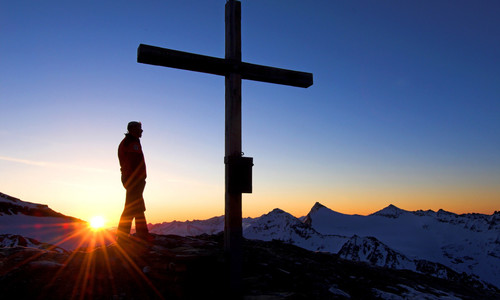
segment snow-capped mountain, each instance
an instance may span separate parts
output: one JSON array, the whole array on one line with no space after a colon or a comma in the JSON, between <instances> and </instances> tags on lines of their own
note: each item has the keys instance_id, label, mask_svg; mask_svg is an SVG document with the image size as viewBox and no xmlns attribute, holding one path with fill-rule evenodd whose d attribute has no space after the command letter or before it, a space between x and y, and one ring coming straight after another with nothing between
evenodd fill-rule
<instances>
[{"instance_id":1,"label":"snow-capped mountain","mask_svg":"<svg viewBox=\"0 0 500 300\"><path fill-rule=\"evenodd\" d=\"M274 209L273 211L258 218L252 219L247 219L243 229L243 234L245 238L262 240L266 241L279 240L313 251L320 251L336 253L347 239L344 237L336 235L324 235L318 232L314 229L290 214L279 209Z\"/></svg>"},{"instance_id":2,"label":"snow-capped mountain","mask_svg":"<svg viewBox=\"0 0 500 300\"><path fill-rule=\"evenodd\" d=\"M50 249L51 251L55 251L61 253L67 253L67 251L59 247L55 247L54 245L43 243L31 238L27 238L19 235L7 234L0 234L0 248L23 247L31 248L46 249Z\"/></svg>"},{"instance_id":3,"label":"snow-capped mountain","mask_svg":"<svg viewBox=\"0 0 500 300\"><path fill-rule=\"evenodd\" d=\"M82 221L72 217L66 216L51 209L46 205L33 203L22 201L20 199L1 193L0 194L0 216L24 215L28 216L39 217L52 217L61 218L73 221Z\"/></svg>"},{"instance_id":4,"label":"snow-capped mountain","mask_svg":"<svg viewBox=\"0 0 500 300\"><path fill-rule=\"evenodd\" d=\"M403 254L397 252L373 237L360 237L355 235L346 242L338 253L341 258L355 261L368 262L372 265L383 267L398 269L406 269L416 271L415 262L408 258Z\"/></svg>"},{"instance_id":5,"label":"snow-capped mountain","mask_svg":"<svg viewBox=\"0 0 500 300\"><path fill-rule=\"evenodd\" d=\"M362 262L367 262L371 265L394 269L408 270L436 277L454 281L466 282L471 286L490 289L495 287L491 283L479 280L479 277L473 274L460 273L442 264L421 259L411 259L389 247L373 237L364 237L352 236L342 247L338 253L339 257L348 260Z\"/></svg>"},{"instance_id":6,"label":"snow-capped mountain","mask_svg":"<svg viewBox=\"0 0 500 300\"><path fill-rule=\"evenodd\" d=\"M88 246L89 240L87 237L93 234L89 229L87 222L72 217L66 216L51 209L46 205L26 202L14 197L0 193L0 232L2 244L6 243L14 244L22 246L26 242L29 247L42 248L46 248L48 244L53 245L52 248L56 250L60 248L67 250L73 250L77 248L83 248Z\"/></svg>"},{"instance_id":7,"label":"snow-capped mountain","mask_svg":"<svg viewBox=\"0 0 500 300\"><path fill-rule=\"evenodd\" d=\"M203 234L216 234L224 230L224 216L218 216L220 217L215 217L205 220L197 220L181 222L179 221L166 222L155 224L149 224L148 227L150 232L159 234L168 235L170 234L184 236L195 236Z\"/></svg>"},{"instance_id":8,"label":"snow-capped mountain","mask_svg":"<svg viewBox=\"0 0 500 300\"><path fill-rule=\"evenodd\" d=\"M276 240L280 240L313 251L322 251L336 253L348 239L348 237L333 235L324 235L319 233L309 226L290 214L279 209L275 209L269 213L257 218L244 218L242 221L243 234L245 238L267 241ZM148 227L151 233L165 235L194 236L204 234L216 234L224 231L224 216L220 216L204 220L195 220L182 222L178 221L149 224Z\"/></svg>"},{"instance_id":9,"label":"snow-capped mountain","mask_svg":"<svg viewBox=\"0 0 500 300\"><path fill-rule=\"evenodd\" d=\"M423 260L438 263L448 267L458 272L477 276L487 282L500 286L500 233L499 222L500 212L496 212L492 215L476 214L467 214L459 215L441 210L437 212L420 210L415 212L406 211L391 205L369 216L355 216L342 214L333 211L317 203L305 219L308 224L322 234L336 234L347 236L374 237L389 248L399 253L403 253L410 261L418 261ZM371 247L367 244L363 251L369 252ZM363 259L369 263L368 255Z\"/></svg>"},{"instance_id":10,"label":"snow-capped mountain","mask_svg":"<svg viewBox=\"0 0 500 300\"><path fill-rule=\"evenodd\" d=\"M459 276L455 274L465 273L471 281L477 278L500 287L500 211L491 215L477 214L467 214L459 215L441 210L437 212L430 210L407 211L391 205L368 216L342 214L316 203L305 217L297 218L279 209L274 210L258 218L248 218L243 220L243 234L246 238L264 240L280 240L309 250L336 253L347 259L366 262L373 265L399 269L406 269L424 273L434 272L436 277ZM212 234L223 230L223 217L217 217L210 220L168 223L160 224L168 231L162 231L160 226L156 225L151 226L152 232L162 234L191 235L186 233L188 228L196 234L207 233Z\"/></svg>"},{"instance_id":11,"label":"snow-capped mountain","mask_svg":"<svg viewBox=\"0 0 500 300\"><path fill-rule=\"evenodd\" d=\"M477 214L465 214L459 215L441 210L435 212L431 210L407 211L391 205L368 216L342 214L316 203L305 217L297 218L282 210L276 209L260 217L243 219L243 235L248 239L268 241L279 240L313 251L327 252L337 254L342 258L354 261L365 262L372 265L396 269L405 269L448 279L458 278L487 287L492 284L500 289L500 211L491 215ZM86 246L84 237L90 234L86 222L57 213L44 205L26 202L10 196L0 193L0 237L3 247L15 245L42 248L51 243L67 251ZM166 222L149 226L151 233L165 235L194 236L204 234L216 234L224 230L224 216L203 220Z\"/></svg>"}]
</instances>

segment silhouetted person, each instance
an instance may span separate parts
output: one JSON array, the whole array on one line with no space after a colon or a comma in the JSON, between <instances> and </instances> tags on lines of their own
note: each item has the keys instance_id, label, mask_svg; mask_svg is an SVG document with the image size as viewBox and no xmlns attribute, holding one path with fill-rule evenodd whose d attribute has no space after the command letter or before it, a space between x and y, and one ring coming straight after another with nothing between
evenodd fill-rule
<instances>
[{"instance_id":1,"label":"silhouetted person","mask_svg":"<svg viewBox=\"0 0 500 300\"><path fill-rule=\"evenodd\" d=\"M119 222L118 230L117 234L119 242L129 237L130 232L133 219L135 218L136 236L148 242L151 238L148 231L145 215L144 213L146 209L143 197L143 192L145 187L147 174L146 173L146 167L141 145L139 140L142 136L142 123L133 121L128 123L127 129L128 131L118 148L118 154L121 170L121 180L126 191L126 195L125 206Z\"/></svg>"}]
</instances>

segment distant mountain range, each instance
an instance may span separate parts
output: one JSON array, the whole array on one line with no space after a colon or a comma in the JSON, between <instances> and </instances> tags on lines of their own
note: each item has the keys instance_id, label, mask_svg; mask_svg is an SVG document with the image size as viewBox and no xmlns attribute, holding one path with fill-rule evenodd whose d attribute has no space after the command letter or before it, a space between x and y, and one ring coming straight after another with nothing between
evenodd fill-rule
<instances>
[{"instance_id":1,"label":"distant mountain range","mask_svg":"<svg viewBox=\"0 0 500 300\"><path fill-rule=\"evenodd\" d=\"M368 216L348 215L335 212L317 202L305 217L297 218L286 212L276 208L269 213L257 218L247 218L243 220L243 234L245 238L268 241L280 240L309 250L335 253L345 259L364 262L373 265L397 269L406 269L435 276L440 278L469 277L470 280L486 286L493 285L500 287L500 211L490 215L472 213L459 215L442 210L435 212L431 210L406 211L391 205ZM224 229L224 216L209 219L181 222L177 221L151 225L151 232L159 234L171 234L184 236L219 233Z\"/></svg>"},{"instance_id":2,"label":"distant mountain range","mask_svg":"<svg viewBox=\"0 0 500 300\"><path fill-rule=\"evenodd\" d=\"M406 269L440 278L465 280L475 286L500 288L500 211L490 215L472 213L459 215L441 210L435 212L431 210L406 211L391 205L368 216L348 215L336 212L317 202L305 217L297 218L279 208L257 218L244 218L243 223L243 234L245 238L265 241L278 240L295 245L308 250L333 253L344 259L392 269ZM56 245L64 250L72 250L81 247L81 236L88 233L86 222L54 212L45 205L31 203L0 193L0 247L21 242L30 243L31 247L46 247L46 243ZM204 234L218 234L224 229L224 217L220 216L204 220L164 222L160 224L148 224L152 233L163 235L196 236Z\"/></svg>"}]
</instances>

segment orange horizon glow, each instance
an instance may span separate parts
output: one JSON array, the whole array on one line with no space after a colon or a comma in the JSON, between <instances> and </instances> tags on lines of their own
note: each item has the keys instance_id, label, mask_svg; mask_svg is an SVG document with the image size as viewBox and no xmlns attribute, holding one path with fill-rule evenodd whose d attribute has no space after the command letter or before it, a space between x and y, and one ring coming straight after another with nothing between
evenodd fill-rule
<instances>
[{"instance_id":1,"label":"orange horizon glow","mask_svg":"<svg viewBox=\"0 0 500 300\"><path fill-rule=\"evenodd\" d=\"M405 211L430 210L437 211L441 209L456 214L476 213L490 215L500 210L497 192L493 190L473 191L447 191L437 190L417 193L412 191L371 191L362 192L339 191L339 197L328 197L324 192L315 197L306 197L306 192L293 195L271 195L267 197L252 195L243 195L243 201L242 217L257 218L270 212L274 209L278 208L298 218L307 215L317 201L329 209L347 215L370 215L392 204ZM157 201L158 196L146 194L145 198L147 210L145 212L147 223L156 224L165 222L203 220L224 215L224 204L222 196L217 199L211 199L204 201L184 201L179 204L174 201ZM120 215L123 209L121 196L117 201L116 209L103 210L103 216L107 219L106 227L112 228L117 227Z\"/></svg>"}]
</instances>

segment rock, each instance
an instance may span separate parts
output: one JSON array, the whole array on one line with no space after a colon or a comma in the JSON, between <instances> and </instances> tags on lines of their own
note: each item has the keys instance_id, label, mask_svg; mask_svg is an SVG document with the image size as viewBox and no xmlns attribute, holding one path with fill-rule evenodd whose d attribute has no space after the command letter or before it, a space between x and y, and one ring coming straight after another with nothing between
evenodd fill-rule
<instances>
[{"instance_id":1,"label":"rock","mask_svg":"<svg viewBox=\"0 0 500 300\"><path fill-rule=\"evenodd\" d=\"M23 247L0 248L0 294L3 299L51 299L55 300L76 298L83 299L199 299L214 298L219 299L227 297L226 274L227 266L224 259L223 234L194 237L184 237L169 235L156 235L153 244L141 243L134 240L123 246L115 244L85 252L79 251L63 253L48 250ZM374 298L381 295L395 298L408 296L424 298L434 298L445 295L466 299L500 299L500 291L478 287L443 279L439 279L409 271L390 269L342 259L334 254L314 252L278 241L245 240L243 244L242 293L245 299L358 299Z\"/></svg>"}]
</instances>

